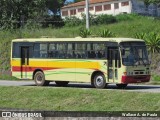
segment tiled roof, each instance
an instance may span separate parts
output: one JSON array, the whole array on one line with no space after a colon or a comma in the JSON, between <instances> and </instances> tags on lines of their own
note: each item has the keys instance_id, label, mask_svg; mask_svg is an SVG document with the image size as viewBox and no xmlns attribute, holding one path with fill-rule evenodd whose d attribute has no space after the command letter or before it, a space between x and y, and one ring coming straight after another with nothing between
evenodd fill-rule
<instances>
[{"instance_id":1,"label":"tiled roof","mask_svg":"<svg viewBox=\"0 0 160 120\"><path fill-rule=\"evenodd\" d=\"M80 2L70 4L62 7L62 9L65 8L67 8L79 6L84 6L85 4L85 0ZM117 0L89 0L89 4L99 3L108 2L115 1L119 1Z\"/></svg>"}]
</instances>

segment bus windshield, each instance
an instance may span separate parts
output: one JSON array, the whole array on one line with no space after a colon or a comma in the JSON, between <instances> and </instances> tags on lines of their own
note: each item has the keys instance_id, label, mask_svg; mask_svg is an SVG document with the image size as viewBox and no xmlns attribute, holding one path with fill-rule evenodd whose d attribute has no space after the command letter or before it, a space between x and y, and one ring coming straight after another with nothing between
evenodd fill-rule
<instances>
[{"instance_id":1,"label":"bus windshield","mask_svg":"<svg viewBox=\"0 0 160 120\"><path fill-rule=\"evenodd\" d=\"M119 44L121 45L120 46L122 55L122 61L123 65L128 66L143 65L148 65L149 63L149 61L147 51L146 46L144 42L123 42Z\"/></svg>"}]
</instances>

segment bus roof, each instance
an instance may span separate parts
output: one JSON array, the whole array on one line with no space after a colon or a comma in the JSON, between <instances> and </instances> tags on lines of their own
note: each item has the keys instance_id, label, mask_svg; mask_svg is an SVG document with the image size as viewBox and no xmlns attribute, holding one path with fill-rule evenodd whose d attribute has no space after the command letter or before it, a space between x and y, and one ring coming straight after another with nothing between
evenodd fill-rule
<instances>
[{"instance_id":1,"label":"bus roof","mask_svg":"<svg viewBox=\"0 0 160 120\"><path fill-rule=\"evenodd\" d=\"M97 38L82 38L79 37L75 38L31 38L15 39L11 41L14 42L74 42L78 41L76 42L80 41L78 42L83 41L83 42L86 41L92 41L92 42L96 41L101 42L105 41L112 42L119 42L117 43L124 42L134 42L132 41L137 42L144 42L144 40L132 38L99 38L101 37Z\"/></svg>"}]
</instances>

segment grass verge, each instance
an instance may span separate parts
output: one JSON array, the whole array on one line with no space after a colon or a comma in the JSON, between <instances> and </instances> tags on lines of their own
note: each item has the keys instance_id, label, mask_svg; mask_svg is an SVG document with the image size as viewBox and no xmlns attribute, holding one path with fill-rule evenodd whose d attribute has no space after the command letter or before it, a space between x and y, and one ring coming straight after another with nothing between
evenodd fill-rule
<instances>
[{"instance_id":1,"label":"grass verge","mask_svg":"<svg viewBox=\"0 0 160 120\"><path fill-rule=\"evenodd\" d=\"M19 80L19 79L10 75L6 75L8 74L4 75L0 75L0 80L17 80L15 81Z\"/></svg>"},{"instance_id":2,"label":"grass verge","mask_svg":"<svg viewBox=\"0 0 160 120\"><path fill-rule=\"evenodd\" d=\"M155 84L160 85L160 75L154 74L153 73L152 78L150 82L150 84Z\"/></svg>"},{"instance_id":3,"label":"grass verge","mask_svg":"<svg viewBox=\"0 0 160 120\"><path fill-rule=\"evenodd\" d=\"M0 108L14 108L18 109L37 110L44 110L65 111L160 111L160 93L145 93L129 92L122 90L117 91L107 90L91 89L69 88L64 88L42 87L4 87L0 86L1 95L0 104Z\"/></svg>"}]
</instances>

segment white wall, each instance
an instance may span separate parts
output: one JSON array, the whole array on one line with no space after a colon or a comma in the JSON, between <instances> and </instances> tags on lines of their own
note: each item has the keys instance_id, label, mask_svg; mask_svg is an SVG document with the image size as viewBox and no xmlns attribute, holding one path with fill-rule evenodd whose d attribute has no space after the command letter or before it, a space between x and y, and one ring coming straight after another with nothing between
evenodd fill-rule
<instances>
[{"instance_id":1,"label":"white wall","mask_svg":"<svg viewBox=\"0 0 160 120\"><path fill-rule=\"evenodd\" d=\"M132 3L128 0L122 0L118 1L108 2L93 4L91 4L90 7L93 6L94 8L92 11L88 11L91 13L89 14L98 15L103 14L116 15L121 13L125 13L123 12L127 13L131 13L131 7L132 9L131 4ZM66 8L62 10L69 10L69 16L68 17L72 16L70 14L70 10L72 9L76 9L76 15L73 15L79 18L83 18L81 16L81 12L78 12L78 8L82 8L82 6L77 6L79 7ZM105 5L106 4L111 4L111 10L104 10L104 6L103 5ZM102 5L102 7L102 11L98 11L96 12L95 10L95 6L100 6L98 5ZM129 6L121 6L121 2L126 2L124 1L129 1ZM119 3L119 9L114 9L114 3ZM64 18L67 16L62 16L62 18ZM82 12L82 13L86 13L84 12L86 11Z\"/></svg>"}]
</instances>

